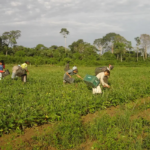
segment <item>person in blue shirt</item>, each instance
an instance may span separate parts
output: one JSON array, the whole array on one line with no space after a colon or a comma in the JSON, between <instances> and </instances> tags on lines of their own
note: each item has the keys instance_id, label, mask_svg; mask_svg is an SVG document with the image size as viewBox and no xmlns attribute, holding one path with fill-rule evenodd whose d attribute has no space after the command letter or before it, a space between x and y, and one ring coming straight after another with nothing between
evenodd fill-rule
<instances>
[{"instance_id":1,"label":"person in blue shirt","mask_svg":"<svg viewBox=\"0 0 150 150\"><path fill-rule=\"evenodd\" d=\"M2 74L4 71L3 70L3 66L1 60L0 62L0 81L2 78Z\"/></svg>"},{"instance_id":2,"label":"person in blue shirt","mask_svg":"<svg viewBox=\"0 0 150 150\"><path fill-rule=\"evenodd\" d=\"M3 66L1 62L0 63L0 71L3 71Z\"/></svg>"}]
</instances>

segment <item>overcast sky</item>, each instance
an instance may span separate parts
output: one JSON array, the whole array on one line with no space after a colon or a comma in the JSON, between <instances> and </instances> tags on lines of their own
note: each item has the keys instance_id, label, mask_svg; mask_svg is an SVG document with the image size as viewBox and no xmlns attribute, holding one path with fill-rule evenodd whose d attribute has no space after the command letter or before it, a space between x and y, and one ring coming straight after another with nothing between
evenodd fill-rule
<instances>
[{"instance_id":1,"label":"overcast sky","mask_svg":"<svg viewBox=\"0 0 150 150\"><path fill-rule=\"evenodd\" d=\"M95 39L102 37L108 33L113 32L117 33L125 37L127 40L132 41L134 47L135 44L134 38L141 35L145 33L150 34L150 0L0 0L0 36L6 31L17 30L21 30L21 37L17 41L18 45L22 45L26 47L34 47L38 44L43 44L48 47L52 45L64 46L64 41L63 36L59 33L62 28L67 28L70 33L67 37L67 45L69 45L73 42L81 39L92 44Z\"/></svg>"}]
</instances>

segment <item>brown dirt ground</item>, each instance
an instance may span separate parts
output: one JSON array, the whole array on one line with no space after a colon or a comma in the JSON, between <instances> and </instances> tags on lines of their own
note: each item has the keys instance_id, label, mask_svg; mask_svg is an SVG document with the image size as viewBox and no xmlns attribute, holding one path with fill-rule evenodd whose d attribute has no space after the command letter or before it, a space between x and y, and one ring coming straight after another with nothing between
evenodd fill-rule
<instances>
[{"instance_id":1,"label":"brown dirt ground","mask_svg":"<svg viewBox=\"0 0 150 150\"><path fill-rule=\"evenodd\" d=\"M6 148L4 147L9 145L9 144L13 145L13 149L20 149L20 150L24 149L28 150L32 149L30 145L33 142L32 137L37 136L45 135L47 132L51 132L55 126L55 123L51 124L47 124L31 128L27 128L22 135L16 134L18 133L5 134L1 137L0 138L0 150ZM132 110L136 110L136 108L142 104L144 104L150 102L150 97L146 98L143 98L138 100L134 102L129 103L122 106L111 107L104 110L98 111L92 114L87 114L86 116L82 116L81 118L83 122L83 124L85 124L92 121L96 118L99 118L106 114L110 115L112 117L116 115L120 115L120 114L124 113L124 112L126 108L130 108ZM142 117L148 120L150 120L150 109L146 109L148 110L141 111L136 113L131 116L131 119L138 119L136 118ZM91 148L94 142L89 140L86 141L86 142L82 144L77 148L73 149L74 150L91 150ZM47 148L50 150L56 150L55 148L49 147ZM20 148L21 144L23 146Z\"/></svg>"},{"instance_id":2,"label":"brown dirt ground","mask_svg":"<svg viewBox=\"0 0 150 150\"><path fill-rule=\"evenodd\" d=\"M53 129L54 125L55 124L46 124L44 125L43 125L31 128L26 128L23 134L20 135L16 133L9 134L5 134L1 137L0 138L0 147L1 149L4 148L6 147L4 146L13 145L15 149L19 149L20 147L25 148L23 147L24 143L27 147L30 147L30 143L32 143L33 142L32 137L38 136L36 137L46 134L48 132L49 132ZM54 150L56 149L51 149Z\"/></svg>"}]
</instances>

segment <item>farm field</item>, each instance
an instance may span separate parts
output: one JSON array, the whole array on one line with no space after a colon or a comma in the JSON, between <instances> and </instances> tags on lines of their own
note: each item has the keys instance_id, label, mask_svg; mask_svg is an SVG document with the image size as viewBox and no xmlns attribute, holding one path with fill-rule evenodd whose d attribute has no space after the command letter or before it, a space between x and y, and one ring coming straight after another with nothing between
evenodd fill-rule
<instances>
[{"instance_id":1,"label":"farm field","mask_svg":"<svg viewBox=\"0 0 150 150\"><path fill-rule=\"evenodd\" d=\"M150 149L150 116L148 116L150 107L150 95L150 67L116 67L111 72L109 83L111 87L110 89L103 89L103 95L92 95L92 90L86 86L84 82L74 76L76 80L74 84L68 84L64 85L63 82L64 67L54 66L46 66L29 66L29 72L28 81L25 85L21 83L20 78L17 80L11 80L9 76L0 82L0 135L2 136L0 139L0 145L1 149L56 149L60 149L64 150L69 149L83 150L94 149L137 149ZM12 142L2 138L8 134L12 134L16 133L17 135L13 136L11 140L14 141L17 136L23 135L26 130L31 128L35 128L42 125L45 125L44 130L37 135L36 134L30 135L31 139L30 142L24 142L20 141L20 144ZM83 77L87 74L94 75L95 67L78 67L80 77ZM90 143L88 147L83 146L88 142ZM11 70L12 64L7 67ZM109 111L109 109L114 111Z\"/></svg>"}]
</instances>

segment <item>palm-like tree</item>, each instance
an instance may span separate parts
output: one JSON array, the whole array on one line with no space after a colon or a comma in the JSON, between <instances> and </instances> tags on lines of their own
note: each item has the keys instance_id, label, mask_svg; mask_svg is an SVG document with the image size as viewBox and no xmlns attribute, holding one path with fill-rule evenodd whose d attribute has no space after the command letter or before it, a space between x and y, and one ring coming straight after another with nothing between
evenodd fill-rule
<instances>
[{"instance_id":1,"label":"palm-like tree","mask_svg":"<svg viewBox=\"0 0 150 150\"><path fill-rule=\"evenodd\" d=\"M65 39L65 52L66 50L66 40L67 36L69 33L69 32L66 28L62 28L60 32L63 36Z\"/></svg>"}]
</instances>

